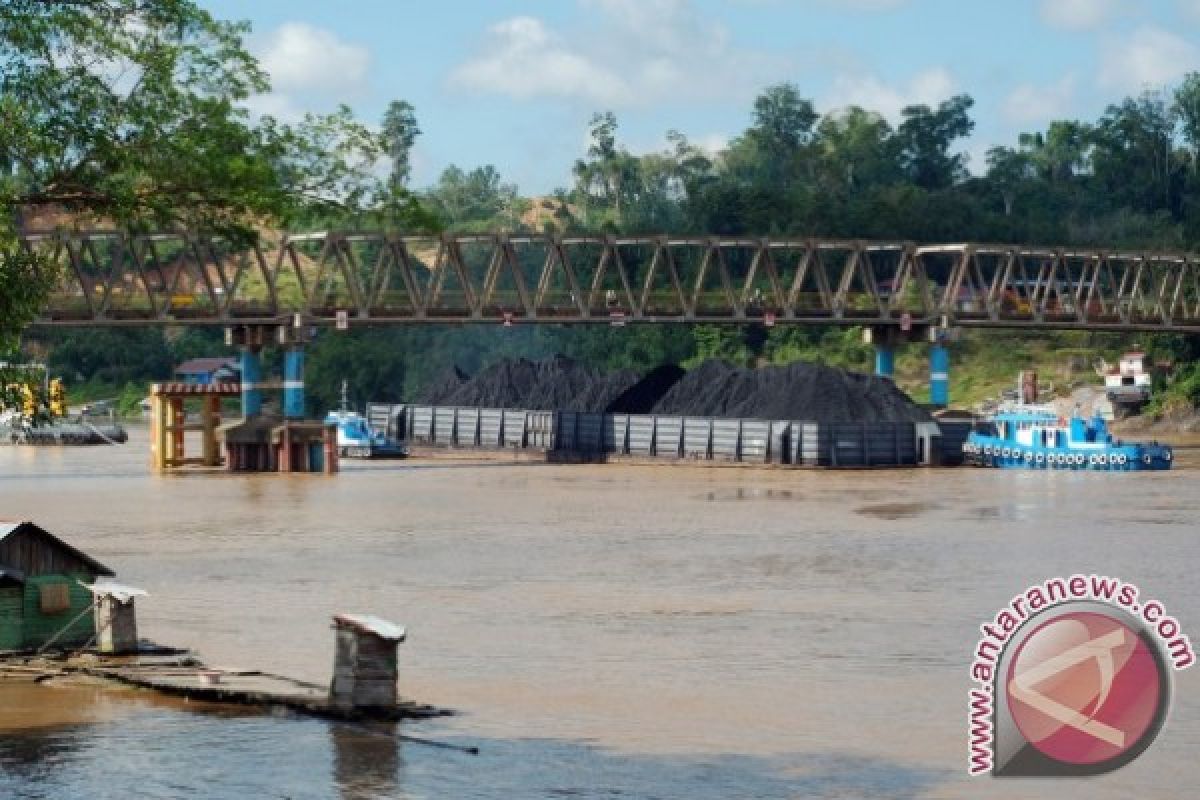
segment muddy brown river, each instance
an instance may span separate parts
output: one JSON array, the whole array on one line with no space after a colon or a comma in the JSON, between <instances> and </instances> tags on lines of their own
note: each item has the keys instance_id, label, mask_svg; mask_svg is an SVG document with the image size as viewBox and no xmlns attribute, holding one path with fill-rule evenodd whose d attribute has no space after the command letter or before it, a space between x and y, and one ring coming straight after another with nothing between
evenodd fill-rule
<instances>
[{"instance_id":1,"label":"muddy brown river","mask_svg":"<svg viewBox=\"0 0 1200 800\"><path fill-rule=\"evenodd\" d=\"M326 682L332 669L331 615L342 611L375 613L409 626L400 650L402 694L459 711L456 717L403 725L403 733L480 747L478 757L398 740L394 732L293 717L194 707L141 692L0 683L0 797L57 800L122 798L963 798L1178 798L1193 795L1200 771L1200 668L1178 673L1171 716L1155 745L1129 766L1100 778L1011 781L967 778L966 699L978 627L1024 587L1054 576L1093 572L1123 577L1157 597L1200 642L1200 450L1182 451L1172 473L1116 475L974 470L827 472L685 467L567 466L463 460L346 464L340 476L152 475L144 431L123 447L80 449L0 448L0 517L35 519L151 593L137 605L142 636L195 649L212 665L266 670Z\"/></svg>"}]
</instances>

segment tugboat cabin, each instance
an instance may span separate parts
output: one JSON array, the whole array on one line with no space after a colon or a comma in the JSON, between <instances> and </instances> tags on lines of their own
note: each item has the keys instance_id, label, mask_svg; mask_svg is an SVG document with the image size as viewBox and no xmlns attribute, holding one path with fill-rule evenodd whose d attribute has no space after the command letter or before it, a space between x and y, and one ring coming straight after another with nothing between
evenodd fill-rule
<instances>
[{"instance_id":1,"label":"tugboat cabin","mask_svg":"<svg viewBox=\"0 0 1200 800\"><path fill-rule=\"evenodd\" d=\"M89 613L94 601L91 591L82 584L92 584L100 576L113 577L115 572L31 522L0 522L0 651L24 651L36 649L50 642L56 647L70 648L86 645L95 635L94 615Z\"/></svg>"},{"instance_id":2,"label":"tugboat cabin","mask_svg":"<svg viewBox=\"0 0 1200 800\"><path fill-rule=\"evenodd\" d=\"M1052 412L1034 410L1000 415L993 423L995 436L1004 441L1028 448L1101 448L1109 444L1111 439L1103 419L1096 417L1089 421L1078 417L1064 420Z\"/></svg>"}]
</instances>

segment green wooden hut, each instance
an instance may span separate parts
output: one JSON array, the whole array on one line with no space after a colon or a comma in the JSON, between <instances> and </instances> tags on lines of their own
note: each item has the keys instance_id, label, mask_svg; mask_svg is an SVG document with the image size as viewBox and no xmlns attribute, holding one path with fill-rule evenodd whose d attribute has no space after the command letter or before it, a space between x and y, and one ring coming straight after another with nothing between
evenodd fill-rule
<instances>
[{"instance_id":1,"label":"green wooden hut","mask_svg":"<svg viewBox=\"0 0 1200 800\"><path fill-rule=\"evenodd\" d=\"M52 639L55 647L83 646L95 635L94 615L88 612L94 601L92 593L79 582L91 584L100 576L114 577L113 571L31 522L0 522L0 650L34 650Z\"/></svg>"}]
</instances>

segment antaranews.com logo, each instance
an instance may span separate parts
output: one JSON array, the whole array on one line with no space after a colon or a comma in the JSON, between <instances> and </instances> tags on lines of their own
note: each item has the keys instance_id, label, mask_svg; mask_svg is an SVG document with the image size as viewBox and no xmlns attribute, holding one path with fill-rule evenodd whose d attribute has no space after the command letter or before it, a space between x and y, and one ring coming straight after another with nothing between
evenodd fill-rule
<instances>
[{"instance_id":1,"label":"antaranews.com logo","mask_svg":"<svg viewBox=\"0 0 1200 800\"><path fill-rule=\"evenodd\" d=\"M1022 776L1081 776L1110 772L1134 760L1151 745L1163 726L1171 700L1171 672L1189 668L1195 660L1190 641L1175 618L1157 600L1141 601L1138 587L1115 578L1093 575L1074 575L1068 578L1054 578L1026 589L982 627L971 668L973 687L969 693L969 771L971 775Z\"/></svg>"}]
</instances>

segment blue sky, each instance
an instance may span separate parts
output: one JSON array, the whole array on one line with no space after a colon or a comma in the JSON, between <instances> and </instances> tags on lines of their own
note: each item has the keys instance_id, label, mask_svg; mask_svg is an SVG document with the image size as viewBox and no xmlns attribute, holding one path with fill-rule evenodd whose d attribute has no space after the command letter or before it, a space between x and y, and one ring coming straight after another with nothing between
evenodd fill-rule
<instances>
[{"instance_id":1,"label":"blue sky","mask_svg":"<svg viewBox=\"0 0 1200 800\"><path fill-rule=\"evenodd\" d=\"M824 112L856 103L894 118L906 103L935 103L961 91L975 97L976 135L964 146L977 170L989 145L1014 142L1019 131L1039 129L1056 117L1096 119L1107 105L1127 95L1171 85L1189 71L1200 70L1200 0L637 0L253 0L199 0L220 19L247 19L254 25L249 44L273 76L274 92L252 100L254 110L292 119L306 111L327 111L344 101L364 120L376 123L390 99L406 99L415 106L423 133L414 152L414 187L431 185L446 166L492 165L528 195L568 185L570 166L585 150L588 118L598 109L617 112L623 143L636 154L663 148L672 127L712 150L748 127L753 98L764 86L790 80Z\"/></svg>"}]
</instances>

